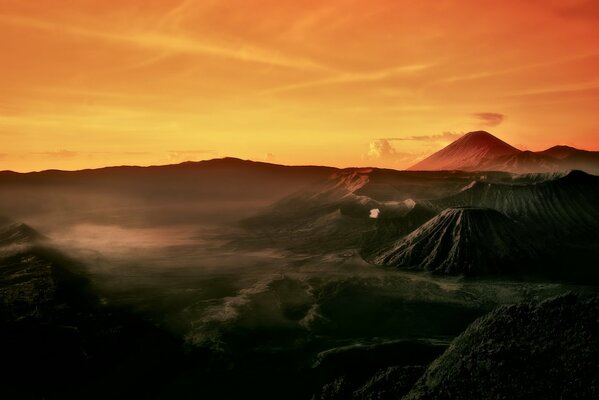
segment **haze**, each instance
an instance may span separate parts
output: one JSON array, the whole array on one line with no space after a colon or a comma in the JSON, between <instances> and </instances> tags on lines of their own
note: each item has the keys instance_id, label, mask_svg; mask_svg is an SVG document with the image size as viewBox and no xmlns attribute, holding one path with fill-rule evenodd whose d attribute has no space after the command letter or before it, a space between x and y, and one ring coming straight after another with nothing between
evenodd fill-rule
<instances>
[{"instance_id":1,"label":"haze","mask_svg":"<svg viewBox=\"0 0 599 400\"><path fill-rule=\"evenodd\" d=\"M406 168L459 137L462 132L489 128L520 149L540 150L559 143L590 150L598 150L596 109L599 92L599 5L593 1L420 1L294 1L127 1L60 1L30 2L4 0L0 1L0 84L3 94L0 104L0 169L27 171L52 168L73 169L125 164L148 165L231 156L289 164L313 164L339 166L365 165Z\"/></svg>"}]
</instances>

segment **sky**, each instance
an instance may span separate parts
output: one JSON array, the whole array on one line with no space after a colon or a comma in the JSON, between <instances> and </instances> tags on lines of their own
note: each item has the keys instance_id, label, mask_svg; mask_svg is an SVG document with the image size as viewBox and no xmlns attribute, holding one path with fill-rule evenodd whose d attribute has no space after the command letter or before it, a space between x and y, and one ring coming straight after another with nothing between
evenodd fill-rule
<instances>
[{"instance_id":1,"label":"sky","mask_svg":"<svg viewBox=\"0 0 599 400\"><path fill-rule=\"evenodd\" d=\"M0 170L82 169L113 165L157 165L230 156L292 165L371 166L406 168L469 131L486 130L521 149L541 150L559 143L599 151L599 2L592 0L455 0L329 0L186 0L0 0Z\"/></svg>"}]
</instances>

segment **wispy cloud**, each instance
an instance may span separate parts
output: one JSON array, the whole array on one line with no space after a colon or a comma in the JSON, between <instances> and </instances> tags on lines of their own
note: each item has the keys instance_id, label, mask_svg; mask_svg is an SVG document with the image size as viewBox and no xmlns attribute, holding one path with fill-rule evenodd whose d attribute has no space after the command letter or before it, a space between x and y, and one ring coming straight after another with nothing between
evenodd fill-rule
<instances>
[{"instance_id":1,"label":"wispy cloud","mask_svg":"<svg viewBox=\"0 0 599 400\"><path fill-rule=\"evenodd\" d=\"M79 26L63 24L15 15L0 15L0 23L74 36L89 38L133 46L143 49L150 49L175 53L183 53L222 57L245 62L252 62L299 69L322 70L327 70L328 68L312 60L288 55L243 43L219 43L203 41L196 37L187 36L156 31L106 32Z\"/></svg>"},{"instance_id":2,"label":"wispy cloud","mask_svg":"<svg viewBox=\"0 0 599 400\"><path fill-rule=\"evenodd\" d=\"M478 121L481 125L488 127L493 127L497 126L503 122L506 116L503 114L491 112L480 112L472 114Z\"/></svg>"},{"instance_id":3,"label":"wispy cloud","mask_svg":"<svg viewBox=\"0 0 599 400\"><path fill-rule=\"evenodd\" d=\"M345 73L336 74L329 77L292 84L278 87L265 91L265 93L275 93L286 92L301 89L324 86L338 84L368 82L375 82L401 75L415 73L429 68L434 64L411 64L385 69L365 72Z\"/></svg>"},{"instance_id":4,"label":"wispy cloud","mask_svg":"<svg viewBox=\"0 0 599 400\"><path fill-rule=\"evenodd\" d=\"M62 159L69 159L81 157L109 156L144 156L152 153L147 152L139 151L76 151L64 149L53 151L38 152L26 153L26 155L35 155L49 158Z\"/></svg>"},{"instance_id":5,"label":"wispy cloud","mask_svg":"<svg viewBox=\"0 0 599 400\"><path fill-rule=\"evenodd\" d=\"M180 150L178 151L169 151L167 155L169 161L172 162L195 161L203 159L208 155L214 155L215 153L210 150Z\"/></svg>"},{"instance_id":6,"label":"wispy cloud","mask_svg":"<svg viewBox=\"0 0 599 400\"><path fill-rule=\"evenodd\" d=\"M516 91L504 97L522 97L540 95L559 94L591 91L599 89L599 80L590 80L588 81L562 84L558 85L553 85L541 88L520 91Z\"/></svg>"},{"instance_id":7,"label":"wispy cloud","mask_svg":"<svg viewBox=\"0 0 599 400\"><path fill-rule=\"evenodd\" d=\"M61 158L59 159L72 158L77 156L81 154L79 152L62 149L63 150L53 151L35 153L37 154L53 158Z\"/></svg>"},{"instance_id":8,"label":"wispy cloud","mask_svg":"<svg viewBox=\"0 0 599 400\"><path fill-rule=\"evenodd\" d=\"M461 137L464 133L448 132L444 132L440 134L428 135L415 135L403 137L394 137L380 138L376 140L395 141L412 141L429 142L448 141L452 141L457 139Z\"/></svg>"}]
</instances>

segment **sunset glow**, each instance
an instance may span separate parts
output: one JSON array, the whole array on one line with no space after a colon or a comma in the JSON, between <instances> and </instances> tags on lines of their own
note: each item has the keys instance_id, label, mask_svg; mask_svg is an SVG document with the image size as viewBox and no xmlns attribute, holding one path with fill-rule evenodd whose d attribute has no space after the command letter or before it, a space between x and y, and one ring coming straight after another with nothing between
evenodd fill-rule
<instances>
[{"instance_id":1,"label":"sunset glow","mask_svg":"<svg viewBox=\"0 0 599 400\"><path fill-rule=\"evenodd\" d=\"M559 143L599 151L599 3L593 0L515 1L399 1L395 0L351 1L197 0L179 1L48 0L44 1L0 0L0 88L0 170L80 169L123 164L152 165L229 156L287 164L408 167L468 131L485 129L521 149L541 150Z\"/></svg>"}]
</instances>

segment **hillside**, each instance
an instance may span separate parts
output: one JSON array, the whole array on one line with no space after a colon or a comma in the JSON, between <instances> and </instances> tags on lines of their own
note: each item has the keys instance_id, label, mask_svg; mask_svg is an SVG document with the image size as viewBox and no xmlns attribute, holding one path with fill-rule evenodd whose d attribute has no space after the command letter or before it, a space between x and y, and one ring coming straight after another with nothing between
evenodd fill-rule
<instances>
[{"instance_id":1,"label":"hillside","mask_svg":"<svg viewBox=\"0 0 599 400\"><path fill-rule=\"evenodd\" d=\"M520 153L520 150L499 139L487 132L483 131L474 131L466 134L446 147L409 168L409 170L477 170L488 161L499 157L510 156Z\"/></svg>"},{"instance_id":2,"label":"hillside","mask_svg":"<svg viewBox=\"0 0 599 400\"><path fill-rule=\"evenodd\" d=\"M547 300L539 304L524 304L501 307L476 321L452 343L448 350L432 364L404 399L409 400L474 399L591 399L599 397L599 337L597 327L599 312L599 297L587 298L570 294Z\"/></svg>"},{"instance_id":3,"label":"hillside","mask_svg":"<svg viewBox=\"0 0 599 400\"><path fill-rule=\"evenodd\" d=\"M424 270L438 273L472 275L509 273L522 267L532 256L533 251L527 248L521 237L523 228L504 214L492 209L465 207L447 209L405 237L374 256L372 260L376 264L416 270Z\"/></svg>"}]
</instances>

